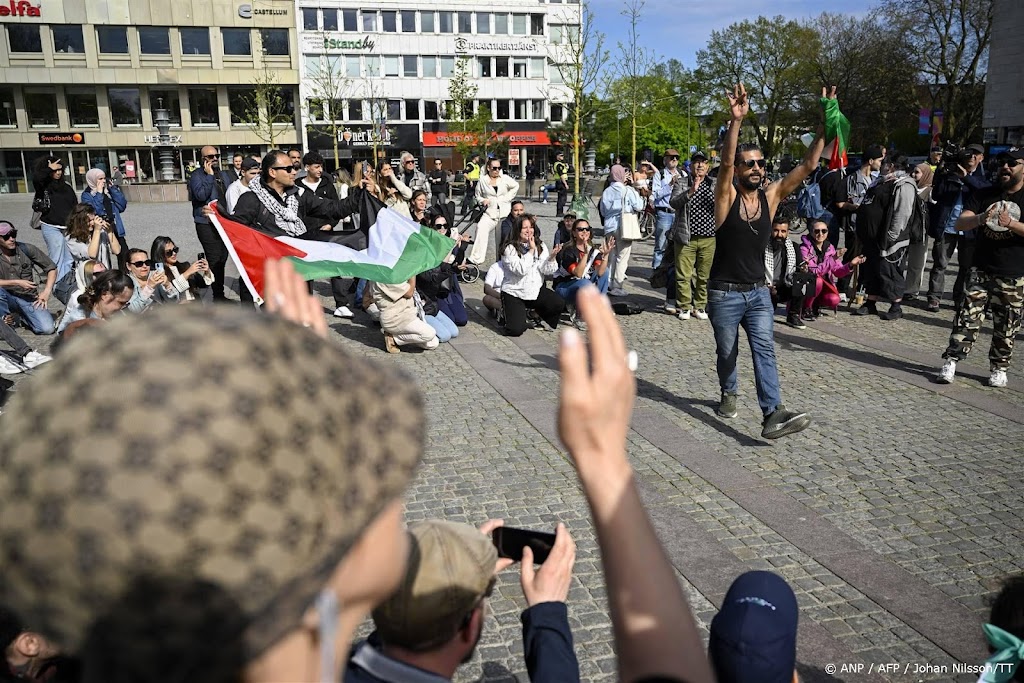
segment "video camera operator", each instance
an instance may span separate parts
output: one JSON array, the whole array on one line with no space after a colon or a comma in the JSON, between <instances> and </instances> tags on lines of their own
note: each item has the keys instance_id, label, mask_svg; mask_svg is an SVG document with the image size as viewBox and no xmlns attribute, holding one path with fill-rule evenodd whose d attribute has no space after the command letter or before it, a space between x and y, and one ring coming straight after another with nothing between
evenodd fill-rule
<instances>
[{"instance_id":1,"label":"video camera operator","mask_svg":"<svg viewBox=\"0 0 1024 683\"><path fill-rule=\"evenodd\" d=\"M942 159L936 169L931 198L928 234L934 239L932 254L933 265L930 272L927 299L928 311L938 312L944 288L945 271L954 252L958 252L958 274L953 289L954 304L959 307L963 301L965 287L972 263L976 237L972 232L956 231L956 223L970 194L992 186L985 178L983 165L985 150L980 144L971 144L961 148L950 142L943 148Z\"/></svg>"}]
</instances>

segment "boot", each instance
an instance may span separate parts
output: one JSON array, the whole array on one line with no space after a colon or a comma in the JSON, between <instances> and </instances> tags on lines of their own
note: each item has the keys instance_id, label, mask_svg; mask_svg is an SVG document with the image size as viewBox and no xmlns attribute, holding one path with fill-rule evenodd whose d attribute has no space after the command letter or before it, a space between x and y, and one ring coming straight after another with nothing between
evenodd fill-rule
<instances>
[{"instance_id":1,"label":"boot","mask_svg":"<svg viewBox=\"0 0 1024 683\"><path fill-rule=\"evenodd\" d=\"M881 319L886 320L896 320L902 318L903 314L900 302L894 302L886 313L880 315Z\"/></svg>"}]
</instances>

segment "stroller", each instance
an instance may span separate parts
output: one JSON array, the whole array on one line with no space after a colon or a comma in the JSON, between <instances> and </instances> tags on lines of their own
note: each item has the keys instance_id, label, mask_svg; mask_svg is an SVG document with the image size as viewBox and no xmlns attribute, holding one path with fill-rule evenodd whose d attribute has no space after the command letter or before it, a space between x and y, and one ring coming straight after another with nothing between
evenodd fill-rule
<instances>
[{"instance_id":1,"label":"stroller","mask_svg":"<svg viewBox=\"0 0 1024 683\"><path fill-rule=\"evenodd\" d=\"M455 222L455 205L452 201L442 205L434 206L427 210L431 222L434 216L443 215L453 230L457 230L460 234L464 234L474 225L478 223L487 207L479 204L473 207L472 211ZM466 240L459 243L454 251L455 259L455 265L465 267L459 271L459 279L463 282L468 284L477 281L480 276L480 268L468 260L466 253L469 246L474 240Z\"/></svg>"}]
</instances>

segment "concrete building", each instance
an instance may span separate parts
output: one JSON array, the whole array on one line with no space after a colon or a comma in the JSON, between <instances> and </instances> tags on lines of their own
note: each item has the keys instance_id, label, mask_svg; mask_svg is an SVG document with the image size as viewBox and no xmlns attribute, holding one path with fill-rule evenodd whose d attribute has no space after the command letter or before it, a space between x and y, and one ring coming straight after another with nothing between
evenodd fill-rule
<instances>
[{"instance_id":1,"label":"concrete building","mask_svg":"<svg viewBox=\"0 0 1024 683\"><path fill-rule=\"evenodd\" d=\"M521 173L531 160L542 170L552 154L547 128L568 118L568 93L557 85L562 81L556 64L565 60L565 34L579 28L579 3L557 1L509 0L498 5L434 0L382 0L369 4L352 0L299 0L297 15L301 61L300 98L303 104L305 147L320 152L332 167L337 137L340 166L378 158L395 159L400 151L408 150L421 160L441 158L446 168L460 168L463 160L453 152L459 136L451 134L444 117L450 84L459 59L466 59L471 83L478 88L472 103L474 112L486 105L508 144L508 167Z\"/></svg>"},{"instance_id":2,"label":"concrete building","mask_svg":"<svg viewBox=\"0 0 1024 683\"><path fill-rule=\"evenodd\" d=\"M1000 145L1024 145L1024 64L1024 44L1020 37L1024 31L1024 4L1018 0L995 0L993 22L989 54L983 120L987 140Z\"/></svg>"},{"instance_id":3,"label":"concrete building","mask_svg":"<svg viewBox=\"0 0 1024 683\"><path fill-rule=\"evenodd\" d=\"M233 151L258 152L267 149L269 140L244 122L248 117L244 97L263 74L272 73L289 107L293 109L298 82L295 4L290 0L256 0L252 4L238 0L7 0L10 11L0 17L0 192L31 192L31 166L40 155L56 154L67 159L70 179L78 190L84 188L84 173L95 165L110 171L117 164L133 183L154 179L159 163L154 146L158 139L153 113L162 106L169 112L175 177L182 179L190 163L197 163L202 145L216 144L228 161ZM299 138L294 112L274 129L277 145L296 144Z\"/></svg>"}]
</instances>

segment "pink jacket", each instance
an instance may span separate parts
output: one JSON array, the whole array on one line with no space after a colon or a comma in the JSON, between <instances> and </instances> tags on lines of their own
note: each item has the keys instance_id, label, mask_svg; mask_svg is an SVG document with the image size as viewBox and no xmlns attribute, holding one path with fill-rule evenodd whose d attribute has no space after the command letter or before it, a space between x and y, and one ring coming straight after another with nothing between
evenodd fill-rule
<instances>
[{"instance_id":1,"label":"pink jacket","mask_svg":"<svg viewBox=\"0 0 1024 683\"><path fill-rule=\"evenodd\" d=\"M824 254L819 261L818 253L809 236L803 235L800 248L802 262L806 264L809 271L813 272L834 284L838 279L847 275L852 271L849 266L841 262L832 243L826 242Z\"/></svg>"}]
</instances>

